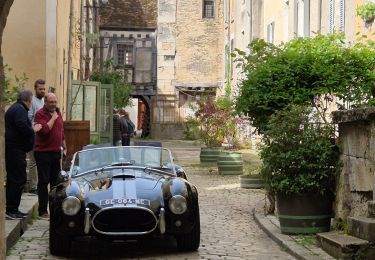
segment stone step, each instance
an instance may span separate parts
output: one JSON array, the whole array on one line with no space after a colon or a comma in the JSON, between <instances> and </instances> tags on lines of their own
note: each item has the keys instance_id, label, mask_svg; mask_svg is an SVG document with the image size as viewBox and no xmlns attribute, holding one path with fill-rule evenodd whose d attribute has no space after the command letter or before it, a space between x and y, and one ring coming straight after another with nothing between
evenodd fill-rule
<instances>
[{"instance_id":1,"label":"stone step","mask_svg":"<svg viewBox=\"0 0 375 260\"><path fill-rule=\"evenodd\" d=\"M375 252L368 252L372 250L369 242L365 240L345 234L341 231L332 231L330 232L321 233L317 234L317 238L321 247L329 254L334 257L340 259L356 259L359 257L361 257L357 259L375 259L375 258L371 258ZM367 257L370 256L370 258Z\"/></svg>"},{"instance_id":2,"label":"stone step","mask_svg":"<svg viewBox=\"0 0 375 260\"><path fill-rule=\"evenodd\" d=\"M351 235L374 243L375 241L375 218L359 217L349 217L347 218L348 226L348 233Z\"/></svg>"}]
</instances>

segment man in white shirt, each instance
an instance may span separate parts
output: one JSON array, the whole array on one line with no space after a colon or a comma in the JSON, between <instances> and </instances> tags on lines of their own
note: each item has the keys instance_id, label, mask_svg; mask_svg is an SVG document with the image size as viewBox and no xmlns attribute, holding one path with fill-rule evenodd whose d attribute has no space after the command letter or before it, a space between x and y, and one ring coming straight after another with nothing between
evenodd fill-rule
<instances>
[{"instance_id":1,"label":"man in white shirt","mask_svg":"<svg viewBox=\"0 0 375 260\"><path fill-rule=\"evenodd\" d=\"M45 85L45 81L41 79L40 79L35 82L34 86L35 94L32 98L32 105L29 111L28 112L28 116L32 124L33 126L34 124L34 117L37 111L43 107L44 105L44 98L46 90ZM27 191L31 193L36 195L37 193L37 189L38 177L36 164L33 151L31 151L27 154L28 158L28 168L27 183L26 187Z\"/></svg>"}]
</instances>

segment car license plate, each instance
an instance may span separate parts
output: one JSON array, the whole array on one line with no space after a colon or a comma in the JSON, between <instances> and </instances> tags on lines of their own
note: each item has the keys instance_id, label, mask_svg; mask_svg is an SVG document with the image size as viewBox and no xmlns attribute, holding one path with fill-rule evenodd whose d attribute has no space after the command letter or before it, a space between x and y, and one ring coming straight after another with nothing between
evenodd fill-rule
<instances>
[{"instance_id":1,"label":"car license plate","mask_svg":"<svg viewBox=\"0 0 375 260\"><path fill-rule=\"evenodd\" d=\"M138 199L132 198L134 199L122 198L117 198L113 199L108 199L100 200L100 204L101 206L110 205L122 205L133 204L146 206L150 206L150 201L146 199Z\"/></svg>"}]
</instances>

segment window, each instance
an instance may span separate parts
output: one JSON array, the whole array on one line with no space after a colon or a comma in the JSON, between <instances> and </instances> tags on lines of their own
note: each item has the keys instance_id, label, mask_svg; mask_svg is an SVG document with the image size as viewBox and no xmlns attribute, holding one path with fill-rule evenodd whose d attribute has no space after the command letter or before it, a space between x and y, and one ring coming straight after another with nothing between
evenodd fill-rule
<instances>
[{"instance_id":1,"label":"window","mask_svg":"<svg viewBox=\"0 0 375 260\"><path fill-rule=\"evenodd\" d=\"M203 3L203 17L206 18L214 18L214 0L204 0Z\"/></svg>"},{"instance_id":2,"label":"window","mask_svg":"<svg viewBox=\"0 0 375 260\"><path fill-rule=\"evenodd\" d=\"M343 32L345 31L345 0L340 0L340 31Z\"/></svg>"},{"instance_id":3,"label":"window","mask_svg":"<svg viewBox=\"0 0 375 260\"><path fill-rule=\"evenodd\" d=\"M303 28L303 37L310 37L310 0L304 0L303 23L304 27Z\"/></svg>"},{"instance_id":4,"label":"window","mask_svg":"<svg viewBox=\"0 0 375 260\"><path fill-rule=\"evenodd\" d=\"M272 43L274 43L274 38L275 24L276 23L272 22L268 25L267 26L267 42Z\"/></svg>"},{"instance_id":5,"label":"window","mask_svg":"<svg viewBox=\"0 0 375 260\"><path fill-rule=\"evenodd\" d=\"M294 25L294 30L295 36L300 37L309 37L310 35L310 0L296 0L294 3L294 12L295 16Z\"/></svg>"},{"instance_id":6,"label":"window","mask_svg":"<svg viewBox=\"0 0 375 260\"><path fill-rule=\"evenodd\" d=\"M120 44L118 45L117 46L118 64L119 65L132 65L133 63L133 47L132 45Z\"/></svg>"},{"instance_id":7,"label":"window","mask_svg":"<svg viewBox=\"0 0 375 260\"><path fill-rule=\"evenodd\" d=\"M164 55L164 61L172 61L176 58L175 57L174 55Z\"/></svg>"}]
</instances>

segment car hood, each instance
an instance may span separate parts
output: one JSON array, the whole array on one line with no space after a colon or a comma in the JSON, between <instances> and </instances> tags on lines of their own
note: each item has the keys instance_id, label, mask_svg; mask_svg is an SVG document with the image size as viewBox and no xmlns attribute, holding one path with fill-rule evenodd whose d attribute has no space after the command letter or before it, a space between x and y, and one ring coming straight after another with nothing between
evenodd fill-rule
<instances>
[{"instance_id":1,"label":"car hood","mask_svg":"<svg viewBox=\"0 0 375 260\"><path fill-rule=\"evenodd\" d=\"M78 178L71 182L71 186L79 186L81 197L84 201L85 207L91 207L88 205L94 205L99 208L126 206L137 206L146 207L156 211L159 207L163 205L163 200L162 185L165 180L165 177L161 175L141 175L140 177L136 177L132 174L124 173L106 177L88 179L86 178Z\"/></svg>"}]
</instances>

